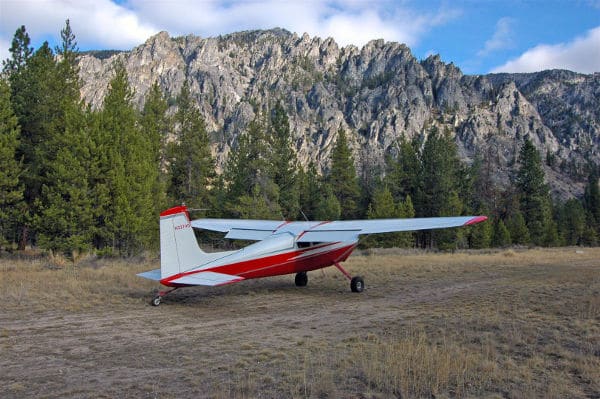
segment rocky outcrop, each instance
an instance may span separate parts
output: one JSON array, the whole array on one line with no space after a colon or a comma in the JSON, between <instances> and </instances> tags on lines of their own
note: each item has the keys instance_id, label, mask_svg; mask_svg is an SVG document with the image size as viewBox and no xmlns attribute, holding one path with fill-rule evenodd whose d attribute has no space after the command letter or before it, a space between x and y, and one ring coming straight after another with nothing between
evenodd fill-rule
<instances>
[{"instance_id":1,"label":"rocky outcrop","mask_svg":"<svg viewBox=\"0 0 600 399\"><path fill-rule=\"evenodd\" d=\"M339 127L347 131L356 156L358 169L382 164L385 153L394 153L399 137L426 134L428 126L435 125L455 132L461 155L467 162L479 153L495 164L497 182L507 185L522 141L528 136L543 154L553 154L555 161L546 171L554 192L562 197L581 194L582 185L576 169L590 160L600 164L600 74L584 75L566 71L547 71L531 74L464 75L455 65L443 63L437 55L422 61L416 59L405 45L375 39L360 49L354 46L339 47L333 39L296 35L281 29L263 31L251 31L204 39L193 35L174 38L163 31L132 50L101 58L88 54L79 58L83 97L94 107L101 107L111 76L113 62L119 59L126 65L136 105L142 107L147 90L157 81L169 98L174 99L187 79L213 138L213 150L221 167L236 138L254 117L255 104L269 106L280 100L287 110L299 159L305 165L312 159L323 171L328 168L329 155Z\"/></svg>"}]
</instances>

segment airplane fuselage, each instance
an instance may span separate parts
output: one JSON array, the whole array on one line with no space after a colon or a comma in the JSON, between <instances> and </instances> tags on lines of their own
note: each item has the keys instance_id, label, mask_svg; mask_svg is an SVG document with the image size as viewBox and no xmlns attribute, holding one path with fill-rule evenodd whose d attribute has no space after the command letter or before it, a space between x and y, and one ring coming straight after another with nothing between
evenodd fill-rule
<instances>
[{"instance_id":1,"label":"airplane fuselage","mask_svg":"<svg viewBox=\"0 0 600 399\"><path fill-rule=\"evenodd\" d=\"M357 241L317 243L297 243L294 236L289 233L282 233L243 248L237 251L232 251L210 254L215 258L191 269L160 280L161 284L172 287L179 287L188 285L172 282L183 277L205 272L214 272L238 276L244 279L249 279L296 273L311 271L333 265L337 262L345 261L357 245Z\"/></svg>"}]
</instances>

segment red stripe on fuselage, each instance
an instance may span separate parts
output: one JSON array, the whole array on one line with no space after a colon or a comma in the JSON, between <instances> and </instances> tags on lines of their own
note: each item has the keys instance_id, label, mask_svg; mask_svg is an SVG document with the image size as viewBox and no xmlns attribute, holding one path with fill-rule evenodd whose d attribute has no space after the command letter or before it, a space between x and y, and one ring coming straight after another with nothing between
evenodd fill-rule
<instances>
[{"instance_id":1,"label":"red stripe on fuselage","mask_svg":"<svg viewBox=\"0 0 600 399\"><path fill-rule=\"evenodd\" d=\"M316 248L313 247L300 250L296 250L280 254L223 265L210 268L181 273L171 276L161 280L161 284L168 286L177 286L177 284L171 284L170 282L182 277L209 271L237 276L247 279L259 278L314 270L332 265L336 262L342 262L346 260L358 243L354 243L349 245L321 253L299 257L303 253Z\"/></svg>"}]
</instances>

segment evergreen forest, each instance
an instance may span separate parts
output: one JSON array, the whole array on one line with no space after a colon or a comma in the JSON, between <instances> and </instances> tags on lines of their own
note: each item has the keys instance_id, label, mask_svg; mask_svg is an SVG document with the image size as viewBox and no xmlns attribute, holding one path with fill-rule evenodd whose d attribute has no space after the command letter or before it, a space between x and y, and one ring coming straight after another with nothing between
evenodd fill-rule
<instances>
[{"instance_id":1,"label":"evergreen forest","mask_svg":"<svg viewBox=\"0 0 600 399\"><path fill-rule=\"evenodd\" d=\"M217 174L208 131L187 83L171 103L156 83L151 89L141 110L135 108L125 66L117 62L102 108L92 109L82 100L76 58L79 50L68 20L61 33L61 45L53 49L46 43L34 51L25 27L17 28L10 50L11 57L3 62L0 84L0 249L10 251L32 247L70 256L81 252L102 255L129 256L158 248L158 215L163 209L183 203L198 211L198 217L215 217L304 220L423 217L462 215L488 215L490 221L466 228L412 233L397 233L368 237L361 241L363 246L436 248L441 250L515 246L598 245L600 230L600 198L598 166L591 165L584 196L561 201L552 198L544 174L544 160L530 140L525 140L514 168L513 184L506 190L494 184L493 171L482 157L469 164L460 162L452 131L430 126L419 136L397 142L397 155L387 157L385 170L364 170L358 175L345 130L338 130L327 170L321 175L313 163L302 167L297 160L286 109L280 100L270 104L253 104L256 117L238 137L222 172Z\"/></svg>"}]
</instances>

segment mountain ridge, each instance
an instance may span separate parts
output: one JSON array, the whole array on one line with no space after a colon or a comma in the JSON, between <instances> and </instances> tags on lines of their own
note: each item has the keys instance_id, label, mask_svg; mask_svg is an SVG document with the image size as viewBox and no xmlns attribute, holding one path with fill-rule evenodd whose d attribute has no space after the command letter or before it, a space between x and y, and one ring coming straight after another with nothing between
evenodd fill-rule
<instances>
[{"instance_id":1,"label":"mountain ridge","mask_svg":"<svg viewBox=\"0 0 600 399\"><path fill-rule=\"evenodd\" d=\"M206 38L190 35L172 38L165 32L160 32L133 49L99 58L92 53L80 55L79 62L83 98L94 107L100 107L108 89L113 61L121 59L127 70L136 106L142 107L146 92L156 81L170 99L176 97L186 78L190 83L190 89L207 124L218 169L222 168L237 137L254 117L256 104L269 106L280 100L288 113L294 143L301 165L313 160L320 170L327 170L329 155L339 127L346 130L359 171L382 167L385 154L395 154L395 143L402 136L426 135L428 126L450 129L455 135L461 158L468 162L481 154L494 167L496 181L503 186L509 185L520 146L527 136L543 155L552 154L555 160L554 165L546 165L546 176L554 194L562 198L582 195L586 162L600 163L600 73L589 75L557 70L525 74L464 75L456 65L443 63L438 54L418 61L405 44L374 39L361 48L350 46L341 47L331 38L303 36L278 29L246 31Z\"/></svg>"}]
</instances>

